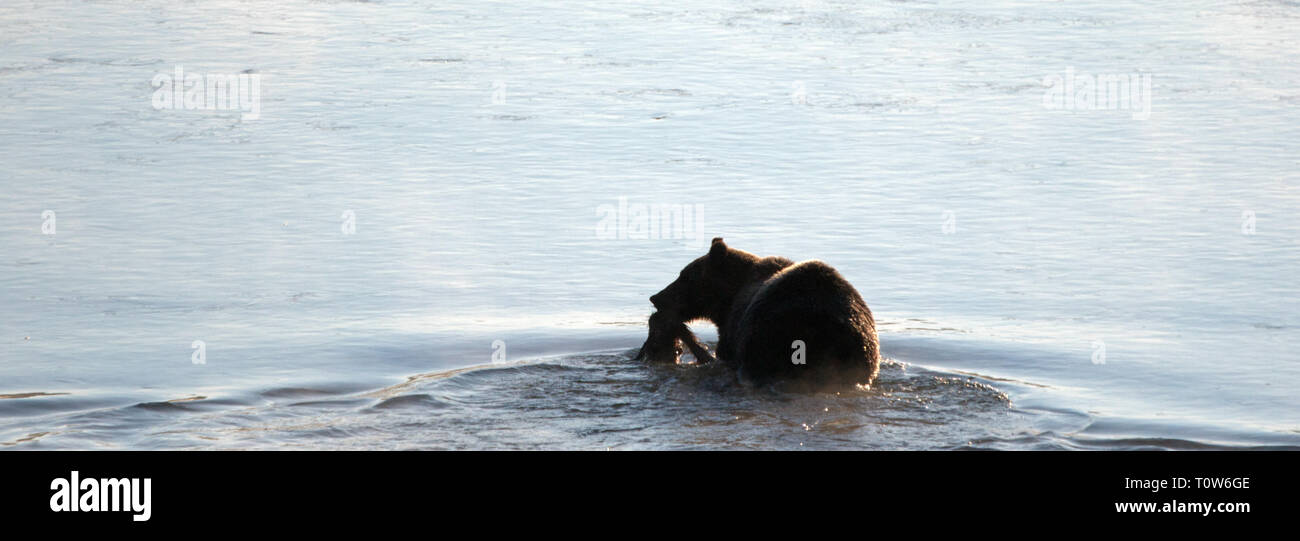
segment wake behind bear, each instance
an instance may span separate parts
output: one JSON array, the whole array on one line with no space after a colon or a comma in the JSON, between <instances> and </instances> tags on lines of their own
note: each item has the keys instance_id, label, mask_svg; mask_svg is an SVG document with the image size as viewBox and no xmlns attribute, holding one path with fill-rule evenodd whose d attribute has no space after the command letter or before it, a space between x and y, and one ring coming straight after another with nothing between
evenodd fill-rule
<instances>
[{"instance_id":1,"label":"wake behind bear","mask_svg":"<svg viewBox=\"0 0 1300 541\"><path fill-rule=\"evenodd\" d=\"M717 358L737 368L741 378L761 384L776 381L793 381L818 387L861 384L868 386L878 373L880 358L872 313L854 287L833 268L818 260L797 263L782 257L762 257L728 247L721 238L714 238L708 253L686 265L676 280L649 299L658 311L650 316L648 337L637 358L646 360L676 362L683 343L701 363L713 361L712 356L685 324L706 319L718 327Z\"/></svg>"}]
</instances>

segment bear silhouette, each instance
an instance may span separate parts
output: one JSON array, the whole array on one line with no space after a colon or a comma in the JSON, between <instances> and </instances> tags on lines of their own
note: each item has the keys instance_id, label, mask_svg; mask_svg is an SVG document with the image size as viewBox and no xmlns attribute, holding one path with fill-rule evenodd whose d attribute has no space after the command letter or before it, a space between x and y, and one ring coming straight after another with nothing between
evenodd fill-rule
<instances>
[{"instance_id":1,"label":"bear silhouette","mask_svg":"<svg viewBox=\"0 0 1300 541\"><path fill-rule=\"evenodd\" d=\"M742 378L761 384L777 380L793 380L817 386L855 384L869 385L878 373L880 358L873 316L856 289L833 268L817 259L798 263L782 257L762 257L726 246L722 238L714 238L708 253L685 266L676 280L650 298L657 311L649 319L649 335L637 358L649 360L675 360L681 351L677 344L684 343L701 363L714 360L685 324L706 319L718 327L717 359L736 367Z\"/></svg>"}]
</instances>

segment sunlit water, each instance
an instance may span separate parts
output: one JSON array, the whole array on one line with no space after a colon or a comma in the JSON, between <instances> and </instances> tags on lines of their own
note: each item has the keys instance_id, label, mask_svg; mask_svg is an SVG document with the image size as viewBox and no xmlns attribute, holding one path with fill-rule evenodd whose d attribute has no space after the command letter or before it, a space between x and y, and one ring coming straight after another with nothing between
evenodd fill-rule
<instances>
[{"instance_id":1,"label":"sunlit water","mask_svg":"<svg viewBox=\"0 0 1300 541\"><path fill-rule=\"evenodd\" d=\"M56 2L0 2L0 445L15 449L85 448L1056 449L1300 447L1300 220L1300 4L1293 1L1217 2L599 2ZM649 295L668 283L712 235L753 253L828 261L854 283L877 315L886 365L870 391L807 395L745 386L725 366L645 366L630 359L644 337ZM260 113L155 109L153 77L186 72L260 76ZM1128 110L1064 110L1044 105L1051 78L1068 72L1151 76L1150 117ZM603 239L601 218L624 197L629 205L678 205L702 216L693 239Z\"/></svg>"}]
</instances>

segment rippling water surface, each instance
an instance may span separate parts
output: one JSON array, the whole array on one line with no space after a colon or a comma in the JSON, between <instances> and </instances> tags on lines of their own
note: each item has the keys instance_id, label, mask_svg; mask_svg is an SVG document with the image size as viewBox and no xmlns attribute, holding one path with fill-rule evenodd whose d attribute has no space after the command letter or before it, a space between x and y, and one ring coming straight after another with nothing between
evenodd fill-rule
<instances>
[{"instance_id":1,"label":"rippling water surface","mask_svg":"<svg viewBox=\"0 0 1300 541\"><path fill-rule=\"evenodd\" d=\"M544 6L481 2L55 2L0 4L0 446L15 449L109 448L1054 449L1300 447L1300 221L1300 4L1290 1L1208 2L562 2ZM644 366L630 359L644 335L648 301L714 235L752 253L828 261L855 284L877 316L886 363L874 388L835 396L746 387L722 366ZM179 67L190 73L258 75L260 118L229 111L154 109L152 80ZM1060 110L1043 105L1051 78L1071 73L1151 76L1150 118L1127 110ZM694 239L602 239L602 215L622 202L699 211Z\"/></svg>"}]
</instances>

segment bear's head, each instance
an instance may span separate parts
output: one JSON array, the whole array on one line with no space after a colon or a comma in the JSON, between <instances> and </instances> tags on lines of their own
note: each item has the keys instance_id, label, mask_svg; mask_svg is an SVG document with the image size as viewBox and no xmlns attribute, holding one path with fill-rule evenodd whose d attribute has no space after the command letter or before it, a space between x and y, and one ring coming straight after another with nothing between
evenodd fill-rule
<instances>
[{"instance_id":1,"label":"bear's head","mask_svg":"<svg viewBox=\"0 0 1300 541\"><path fill-rule=\"evenodd\" d=\"M651 304L669 320L685 322L700 319L712 319L716 322L727 310L741 287L748 270L748 264L753 258L752 254L728 248L721 237L713 238L709 252L693 261L681 270L677 279L650 298Z\"/></svg>"}]
</instances>

